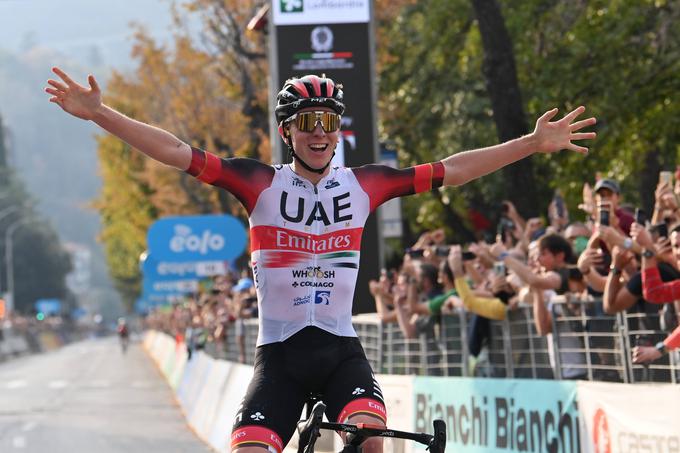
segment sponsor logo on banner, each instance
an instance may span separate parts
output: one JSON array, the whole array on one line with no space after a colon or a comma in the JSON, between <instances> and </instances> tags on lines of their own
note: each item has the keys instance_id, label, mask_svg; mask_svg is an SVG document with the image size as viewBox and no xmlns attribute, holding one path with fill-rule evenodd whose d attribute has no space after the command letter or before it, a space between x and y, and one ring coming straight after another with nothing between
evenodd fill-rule
<instances>
[{"instance_id":1,"label":"sponsor logo on banner","mask_svg":"<svg viewBox=\"0 0 680 453\"><path fill-rule=\"evenodd\" d=\"M417 377L414 382L415 414L415 431L430 431L434 419L444 419L447 424L447 450L477 452L545 452L576 453L580 451L579 416L575 401L576 385L572 382L531 381L490 379L483 381L463 378L452 380L422 377Z\"/></svg>"},{"instance_id":2,"label":"sponsor logo on banner","mask_svg":"<svg viewBox=\"0 0 680 453\"><path fill-rule=\"evenodd\" d=\"M333 41L334 37L332 32L330 28L326 26L320 26L314 28L311 33L311 46L314 51L319 52L327 52L331 50L333 46Z\"/></svg>"},{"instance_id":3,"label":"sponsor logo on banner","mask_svg":"<svg viewBox=\"0 0 680 453\"><path fill-rule=\"evenodd\" d=\"M680 433L676 409L680 406L680 394L677 390L677 385L635 385L594 382L578 382L578 403L585 430L582 434L583 451L595 453L624 453L657 452L661 453L680 452Z\"/></svg>"},{"instance_id":4,"label":"sponsor logo on banner","mask_svg":"<svg viewBox=\"0 0 680 453\"><path fill-rule=\"evenodd\" d=\"M595 413L593 420L593 439L596 453L611 453L611 438L608 426L606 413L600 408Z\"/></svg>"},{"instance_id":5,"label":"sponsor logo on banner","mask_svg":"<svg viewBox=\"0 0 680 453\"><path fill-rule=\"evenodd\" d=\"M246 230L240 220L228 215L203 215L194 216L166 217L158 220L151 225L147 233L148 255L152 257L155 262L185 262L232 261L243 253L247 240Z\"/></svg>"},{"instance_id":6,"label":"sponsor logo on banner","mask_svg":"<svg viewBox=\"0 0 680 453\"><path fill-rule=\"evenodd\" d=\"M221 250L224 246L226 241L222 235L206 230L202 232L200 236L193 234L190 226L180 224L175 226L175 236L170 239L169 247L174 253L191 252L197 252L202 255L206 255L210 251L216 251Z\"/></svg>"},{"instance_id":7,"label":"sponsor logo on banner","mask_svg":"<svg viewBox=\"0 0 680 453\"><path fill-rule=\"evenodd\" d=\"M310 36L310 48L311 52L298 52L293 55L294 62L293 67L294 71L310 72L324 70L354 69L354 54L350 51L333 51L334 34L331 28L327 26L319 26L312 29Z\"/></svg>"},{"instance_id":8,"label":"sponsor logo on banner","mask_svg":"<svg viewBox=\"0 0 680 453\"><path fill-rule=\"evenodd\" d=\"M304 11L304 4L303 0L280 0L280 8L282 12L289 13L300 13Z\"/></svg>"},{"instance_id":9,"label":"sponsor logo on banner","mask_svg":"<svg viewBox=\"0 0 680 453\"><path fill-rule=\"evenodd\" d=\"M369 21L369 0L274 0L273 23L276 25L295 25L323 23L361 23Z\"/></svg>"}]
</instances>

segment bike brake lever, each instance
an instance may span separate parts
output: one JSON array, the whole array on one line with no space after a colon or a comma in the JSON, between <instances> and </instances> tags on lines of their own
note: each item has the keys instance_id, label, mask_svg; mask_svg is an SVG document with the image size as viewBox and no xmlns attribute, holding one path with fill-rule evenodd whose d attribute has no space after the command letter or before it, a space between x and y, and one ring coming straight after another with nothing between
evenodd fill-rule
<instances>
[{"instance_id":1,"label":"bike brake lever","mask_svg":"<svg viewBox=\"0 0 680 453\"><path fill-rule=\"evenodd\" d=\"M320 401L314 405L309 417L306 421L298 423L297 429L300 437L299 444L298 453L312 453L317 438L320 437L320 425L327 405Z\"/></svg>"},{"instance_id":2,"label":"bike brake lever","mask_svg":"<svg viewBox=\"0 0 680 453\"><path fill-rule=\"evenodd\" d=\"M434 420L433 423L434 433L433 438L430 444L427 448L431 453L444 453L446 444L446 423L442 420Z\"/></svg>"}]
</instances>

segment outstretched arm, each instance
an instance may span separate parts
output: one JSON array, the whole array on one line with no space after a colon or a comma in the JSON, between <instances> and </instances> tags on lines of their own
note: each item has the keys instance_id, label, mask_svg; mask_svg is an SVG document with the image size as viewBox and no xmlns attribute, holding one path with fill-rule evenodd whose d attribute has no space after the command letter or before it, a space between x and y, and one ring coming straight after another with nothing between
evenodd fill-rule
<instances>
[{"instance_id":1,"label":"outstretched arm","mask_svg":"<svg viewBox=\"0 0 680 453\"><path fill-rule=\"evenodd\" d=\"M545 113L538 119L533 133L498 145L480 149L458 153L442 160L445 168L444 185L461 185L467 182L495 171L507 165L522 159L536 152L545 153L551 153L567 149L583 154L587 154L588 148L573 144L571 140L595 139L596 132L577 132L586 127L596 124L596 119L592 117L584 120L576 121L574 120L585 111L585 107L581 106L574 110L558 121L550 122L559 111L555 108Z\"/></svg>"},{"instance_id":2,"label":"outstretched arm","mask_svg":"<svg viewBox=\"0 0 680 453\"><path fill-rule=\"evenodd\" d=\"M52 96L49 101L55 103L68 113L82 119L92 121L104 129L150 157L165 164L185 171L191 163L192 152L190 146L165 130L134 120L107 106L102 102L101 91L93 75L88 76L89 88L81 85L72 80L67 74L60 69L55 67L53 71L61 80L48 80L49 87L44 90Z\"/></svg>"}]
</instances>

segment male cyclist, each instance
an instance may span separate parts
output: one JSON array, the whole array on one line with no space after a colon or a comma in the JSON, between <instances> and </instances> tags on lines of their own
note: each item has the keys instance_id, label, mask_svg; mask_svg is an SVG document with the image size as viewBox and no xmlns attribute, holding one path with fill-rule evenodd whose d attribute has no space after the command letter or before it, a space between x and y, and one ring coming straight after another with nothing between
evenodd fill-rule
<instances>
[{"instance_id":1,"label":"male cyclist","mask_svg":"<svg viewBox=\"0 0 680 453\"><path fill-rule=\"evenodd\" d=\"M119 337L122 352L125 353L129 345L130 335L129 329L125 318L122 317L118 319L117 329L117 333Z\"/></svg>"},{"instance_id":2,"label":"male cyclist","mask_svg":"<svg viewBox=\"0 0 680 453\"><path fill-rule=\"evenodd\" d=\"M270 451L280 453L290 439L309 393L322 394L330 421L385 425L386 413L381 392L351 323L351 307L358 268L361 236L366 219L373 210L391 198L432 190L443 185L460 185L537 152L552 153L566 148L584 154L588 150L570 141L595 138L595 132L579 132L582 128L595 124L594 118L574 122L585 109L581 106L556 122L549 121L558 113L556 108L540 117L532 134L499 145L452 155L444 160L399 170L380 165L367 165L356 169L329 166L340 136L340 121L345 109L342 87L329 78L312 75L288 80L278 94L275 114L279 132L294 159L290 164L271 166L251 159L237 158L224 159L203 150L194 148L164 130L131 119L102 103L100 90L93 76L88 77L89 87L81 86L58 68L52 69L62 80L48 80L50 100L74 116L92 121L150 157L189 173L202 181L229 191L239 199L249 214L252 261L259 306L259 333L253 378L237 414L232 435L232 449L240 453ZM366 442L364 452L382 452L380 439Z\"/></svg>"}]
</instances>

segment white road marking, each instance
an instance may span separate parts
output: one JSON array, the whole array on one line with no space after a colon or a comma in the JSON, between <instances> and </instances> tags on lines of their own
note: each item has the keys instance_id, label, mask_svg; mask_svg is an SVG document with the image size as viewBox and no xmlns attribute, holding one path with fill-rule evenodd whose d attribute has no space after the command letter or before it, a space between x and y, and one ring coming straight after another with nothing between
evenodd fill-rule
<instances>
[{"instance_id":1,"label":"white road marking","mask_svg":"<svg viewBox=\"0 0 680 453\"><path fill-rule=\"evenodd\" d=\"M37 422L33 421L27 421L22 427L22 431L27 432L32 430L37 426Z\"/></svg>"},{"instance_id":2,"label":"white road marking","mask_svg":"<svg viewBox=\"0 0 680 453\"><path fill-rule=\"evenodd\" d=\"M6 386L7 389L16 389L25 387L29 384L24 380L12 380L7 383Z\"/></svg>"},{"instance_id":3,"label":"white road marking","mask_svg":"<svg viewBox=\"0 0 680 453\"><path fill-rule=\"evenodd\" d=\"M48 387L51 389L61 389L66 387L70 384L66 381L62 380L57 380L49 382Z\"/></svg>"},{"instance_id":4,"label":"white road marking","mask_svg":"<svg viewBox=\"0 0 680 453\"><path fill-rule=\"evenodd\" d=\"M94 380L87 384L87 387L94 388L106 388L111 386L111 385L110 381L106 380Z\"/></svg>"}]
</instances>

